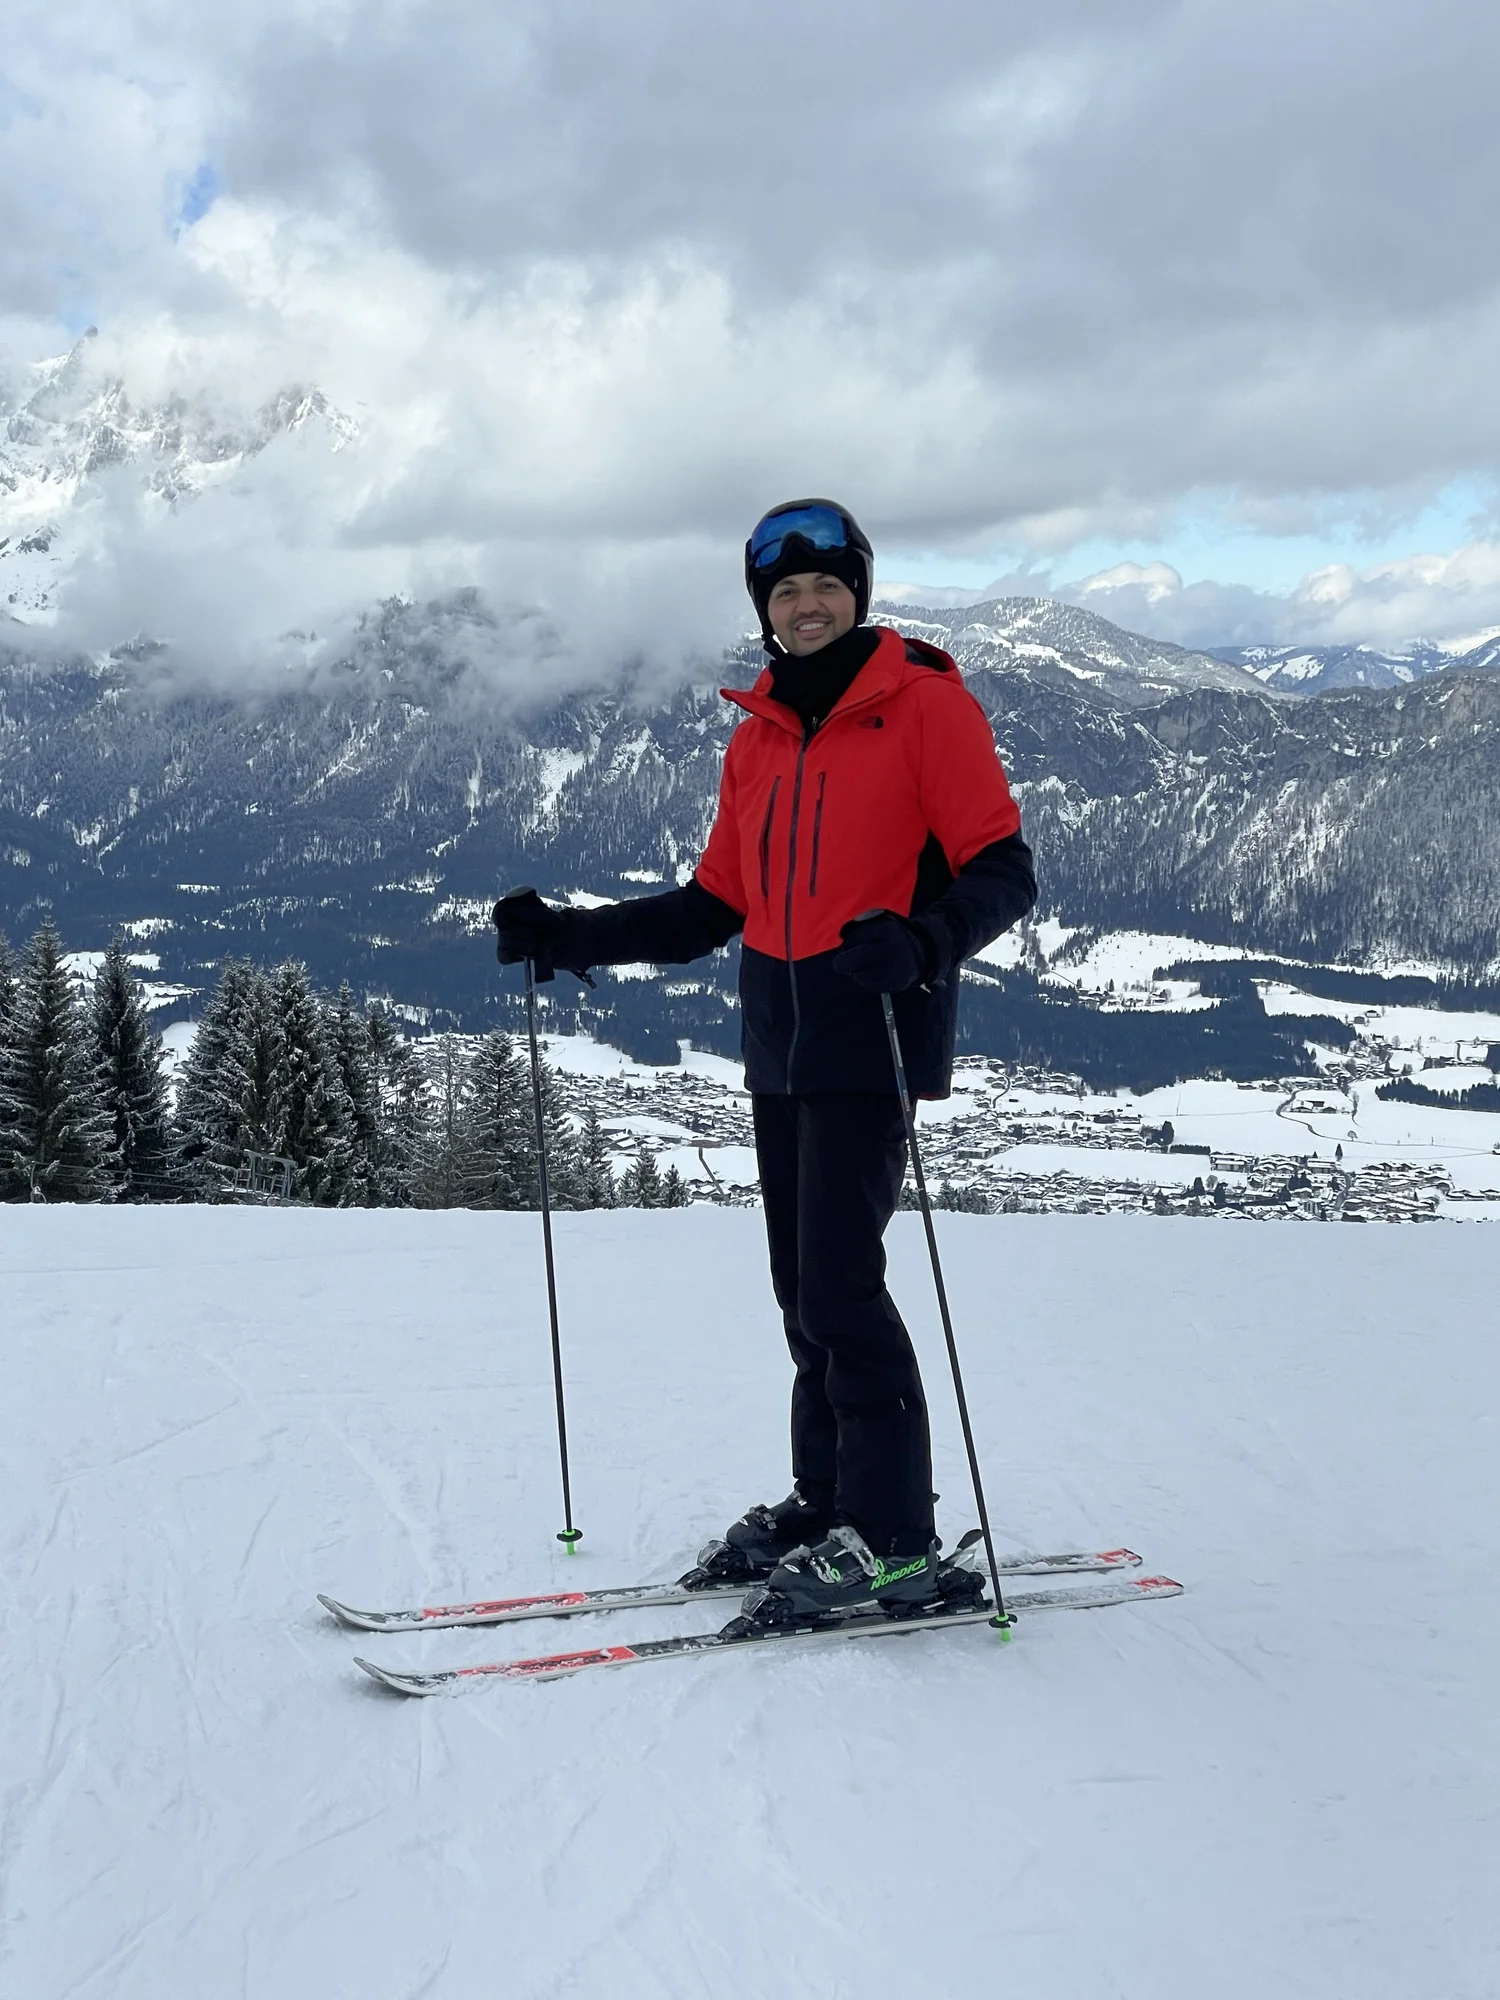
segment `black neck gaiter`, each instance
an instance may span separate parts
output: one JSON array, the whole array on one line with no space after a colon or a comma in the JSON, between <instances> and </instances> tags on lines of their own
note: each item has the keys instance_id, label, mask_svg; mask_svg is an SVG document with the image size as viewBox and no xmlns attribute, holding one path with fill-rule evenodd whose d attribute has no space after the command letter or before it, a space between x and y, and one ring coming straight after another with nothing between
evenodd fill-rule
<instances>
[{"instance_id":1,"label":"black neck gaiter","mask_svg":"<svg viewBox=\"0 0 1500 2000\"><path fill-rule=\"evenodd\" d=\"M806 657L794 657L777 648L769 660L773 698L793 710L809 735L824 721L873 654L879 642L882 627L858 626Z\"/></svg>"}]
</instances>

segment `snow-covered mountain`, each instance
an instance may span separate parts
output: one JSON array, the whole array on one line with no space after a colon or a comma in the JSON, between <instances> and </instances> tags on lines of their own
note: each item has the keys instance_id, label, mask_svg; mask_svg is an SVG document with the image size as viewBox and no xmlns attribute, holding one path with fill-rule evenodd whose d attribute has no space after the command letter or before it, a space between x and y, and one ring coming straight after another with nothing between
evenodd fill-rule
<instances>
[{"instance_id":1,"label":"snow-covered mountain","mask_svg":"<svg viewBox=\"0 0 1500 2000\"><path fill-rule=\"evenodd\" d=\"M131 652L44 666L24 623L47 620L94 483L123 476L164 511L186 506L278 441L311 429L336 450L356 433L316 389L290 389L238 424L180 400L153 405L107 375L87 338L68 357L28 370L0 407L0 611L10 604L0 649L0 928L22 936L50 909L74 949L98 949L121 922L153 941L166 979L199 986L225 950L306 957L317 976L473 1020L494 983L474 939L496 890L522 879L559 894L621 894L690 869L710 821L731 714L716 687L754 677L760 653L750 641L705 664L697 683L648 700L639 677L527 712L499 706L485 663L496 653L496 615L474 591L423 604L393 600L367 616L341 659L238 700L180 682L148 687ZM1352 688L1331 692L1336 662L1310 652L1213 657L1129 633L1094 613L1041 597L938 607L881 605L880 617L952 650L993 722L1038 851L1044 909L1070 925L1147 928L1313 958L1415 958L1481 973L1500 959L1500 635L1479 635L1468 650L1350 655ZM725 1039L733 1025L726 967L662 986L663 1030Z\"/></svg>"},{"instance_id":2,"label":"snow-covered mountain","mask_svg":"<svg viewBox=\"0 0 1500 2000\"><path fill-rule=\"evenodd\" d=\"M1188 689L1209 688L1249 693L1258 691L1257 677L1229 661L1128 632L1095 613L1045 597L1007 597L949 609L909 604L880 603L878 618L951 651L964 668L1003 671L1045 685L1092 693L1110 703L1130 707L1148 705Z\"/></svg>"},{"instance_id":3,"label":"snow-covered mountain","mask_svg":"<svg viewBox=\"0 0 1500 2000\"><path fill-rule=\"evenodd\" d=\"M125 381L92 366L93 328L66 355L19 370L9 382L0 377L0 631L6 619L45 624L56 614L60 592L76 548L78 502L104 473L128 467L151 498L168 509L227 479L281 436L317 427L331 450L338 450L356 436L356 425L316 388L290 384L243 420L229 421L207 402L171 397L155 403L132 395Z\"/></svg>"},{"instance_id":4,"label":"snow-covered mountain","mask_svg":"<svg viewBox=\"0 0 1500 2000\"><path fill-rule=\"evenodd\" d=\"M1420 678L1452 668L1478 670L1500 667L1500 632L1498 628L1443 642L1416 640L1401 649L1385 650L1365 645L1312 647L1258 646L1213 649L1216 659L1244 670L1272 691L1284 694L1314 694L1355 687L1381 689L1407 685Z\"/></svg>"},{"instance_id":5,"label":"snow-covered mountain","mask_svg":"<svg viewBox=\"0 0 1500 2000\"><path fill-rule=\"evenodd\" d=\"M369 621L340 667L257 702L147 691L129 661L46 670L18 654L0 660L0 927L21 936L50 908L74 949L98 948L116 923L131 923L161 956L163 977L200 986L226 950L305 957L320 978L475 1020L493 997L493 966L479 941L494 894L520 880L554 893L631 894L690 869L706 835L732 715L716 684L754 674L748 647L724 660L721 675L649 703L620 688L517 715L497 709L483 671L462 662L481 608L467 600L390 606ZM1154 702L1113 697L1095 676L1104 643L1127 659L1131 636L1088 619L1089 651L1061 663L960 631L952 639L994 727L1038 852L1044 909L1072 926L1147 928L1310 958L1416 958L1478 973L1494 965L1500 890L1500 674L1447 672L1383 694L1357 691L1289 702L1259 688L1190 685ZM710 965L661 988L663 1034L703 1034L720 1047L732 1028L728 967ZM983 623L993 631L1010 615L1003 601Z\"/></svg>"}]
</instances>

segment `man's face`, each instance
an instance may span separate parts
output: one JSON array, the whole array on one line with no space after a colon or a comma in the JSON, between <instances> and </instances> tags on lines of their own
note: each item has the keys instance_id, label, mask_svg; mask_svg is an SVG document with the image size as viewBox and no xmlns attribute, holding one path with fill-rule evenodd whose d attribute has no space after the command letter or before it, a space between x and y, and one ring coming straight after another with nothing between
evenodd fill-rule
<instances>
[{"instance_id":1,"label":"man's face","mask_svg":"<svg viewBox=\"0 0 1500 2000\"><path fill-rule=\"evenodd\" d=\"M781 578L771 590L768 606L769 622L777 639L788 654L799 658L813 653L854 628L857 608L855 595L842 580L829 574L806 572Z\"/></svg>"}]
</instances>

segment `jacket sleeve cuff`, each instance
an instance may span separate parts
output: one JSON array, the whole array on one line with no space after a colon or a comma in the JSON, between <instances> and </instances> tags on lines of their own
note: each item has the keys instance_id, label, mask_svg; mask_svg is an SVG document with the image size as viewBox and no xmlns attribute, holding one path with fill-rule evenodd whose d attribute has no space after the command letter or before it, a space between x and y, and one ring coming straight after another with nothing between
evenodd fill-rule
<instances>
[{"instance_id":1,"label":"jacket sleeve cuff","mask_svg":"<svg viewBox=\"0 0 1500 2000\"><path fill-rule=\"evenodd\" d=\"M929 986L943 982L951 968L953 957L951 943L946 934L946 928L928 916L907 920L921 950L923 962L919 977L921 984Z\"/></svg>"}]
</instances>

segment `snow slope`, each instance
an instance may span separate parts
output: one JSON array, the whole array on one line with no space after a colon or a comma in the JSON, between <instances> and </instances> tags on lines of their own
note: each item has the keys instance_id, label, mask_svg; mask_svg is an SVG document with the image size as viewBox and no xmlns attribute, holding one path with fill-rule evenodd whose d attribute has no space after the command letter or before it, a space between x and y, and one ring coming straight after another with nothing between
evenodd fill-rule
<instances>
[{"instance_id":1,"label":"snow slope","mask_svg":"<svg viewBox=\"0 0 1500 2000\"><path fill-rule=\"evenodd\" d=\"M8 1455L0 1538L4 1636L0 1990L21 2000L475 2000L482 1995L630 2000L991 2000L1489 2000L1500 1987L1500 1737L1495 1720L1499 1231L1257 1229L1071 1217L940 1217L973 1406L1009 1544L1132 1544L1190 1587L1178 1601L1026 1623L1007 1649L981 1628L872 1647L750 1655L406 1705L358 1676L351 1653L435 1663L552 1650L592 1638L585 1624L356 1642L317 1611L315 1590L375 1603L668 1574L747 1500L783 1491L785 1373L752 1210L568 1214L557 1224L578 1511L586 1554L562 1555L536 1218L512 1215L0 1208ZM892 1227L894 1282L922 1346L936 1417L944 1529L970 1520L916 1216ZM616 1637L700 1625L707 1608L620 1616Z\"/></svg>"}]
</instances>

